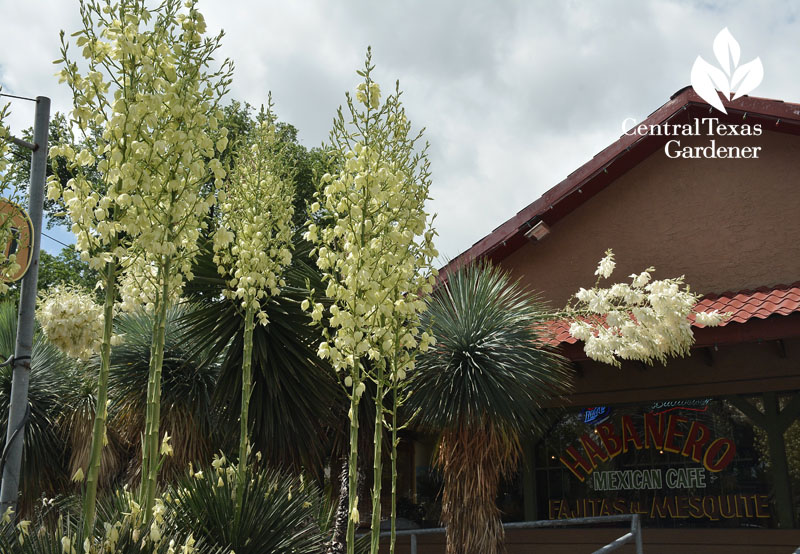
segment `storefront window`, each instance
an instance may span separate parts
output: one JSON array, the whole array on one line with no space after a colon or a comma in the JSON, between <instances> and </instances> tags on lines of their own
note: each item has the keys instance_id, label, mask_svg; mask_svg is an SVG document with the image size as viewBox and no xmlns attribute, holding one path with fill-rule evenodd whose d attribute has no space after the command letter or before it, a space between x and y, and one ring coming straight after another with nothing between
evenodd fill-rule
<instances>
[{"instance_id":1,"label":"storefront window","mask_svg":"<svg viewBox=\"0 0 800 554\"><path fill-rule=\"evenodd\" d=\"M536 448L535 491L538 518L552 519L632 513L642 514L645 525L659 527L777 527L772 468L764 444L763 433L745 415L724 399L701 398L650 403L636 406L603 406L565 413L554 424ZM793 446L787 441L790 460Z\"/></svg>"}]
</instances>

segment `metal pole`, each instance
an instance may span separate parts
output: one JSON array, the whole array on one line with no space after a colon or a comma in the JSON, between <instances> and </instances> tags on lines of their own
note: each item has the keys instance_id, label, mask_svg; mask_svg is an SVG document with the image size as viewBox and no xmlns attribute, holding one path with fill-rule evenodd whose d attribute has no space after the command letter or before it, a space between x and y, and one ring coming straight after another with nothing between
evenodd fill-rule
<instances>
[{"instance_id":1,"label":"metal pole","mask_svg":"<svg viewBox=\"0 0 800 554\"><path fill-rule=\"evenodd\" d=\"M636 554L643 554L643 547L642 530L641 517L638 513L633 515L632 526L632 530L635 536L635 544Z\"/></svg>"},{"instance_id":2,"label":"metal pole","mask_svg":"<svg viewBox=\"0 0 800 554\"><path fill-rule=\"evenodd\" d=\"M50 98L38 96L36 102L33 142L34 146L31 161L28 214L33 225L34 232L30 266L22 281L18 317L18 321L6 442L4 452L5 456L0 493L0 514L4 514L8 508L15 510L18 494L26 418L28 407L28 389L34 326L34 317L37 289L46 167L47 160L50 104Z\"/></svg>"},{"instance_id":3,"label":"metal pole","mask_svg":"<svg viewBox=\"0 0 800 554\"><path fill-rule=\"evenodd\" d=\"M417 538L416 534L412 534L411 536L410 543L410 554L417 554Z\"/></svg>"}]
</instances>

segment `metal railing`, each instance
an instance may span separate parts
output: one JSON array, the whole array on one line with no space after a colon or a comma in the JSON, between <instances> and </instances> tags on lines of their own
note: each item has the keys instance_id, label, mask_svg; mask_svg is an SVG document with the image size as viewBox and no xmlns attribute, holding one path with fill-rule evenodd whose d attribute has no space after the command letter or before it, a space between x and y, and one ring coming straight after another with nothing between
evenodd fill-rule
<instances>
[{"instance_id":1,"label":"metal railing","mask_svg":"<svg viewBox=\"0 0 800 554\"><path fill-rule=\"evenodd\" d=\"M625 544L634 543L636 554L643 554L643 547L640 514L623 514L619 515L563 519L559 520L544 520L508 523L503 525L505 530L518 529L550 528L555 527L593 525L630 521L630 531L592 553L593 554L604 554L616 550ZM410 554L418 554L417 535L441 534L445 532L445 528L429 528L424 529L400 530L395 532L397 537L410 536ZM383 532L380 537L390 537L390 532Z\"/></svg>"}]
</instances>

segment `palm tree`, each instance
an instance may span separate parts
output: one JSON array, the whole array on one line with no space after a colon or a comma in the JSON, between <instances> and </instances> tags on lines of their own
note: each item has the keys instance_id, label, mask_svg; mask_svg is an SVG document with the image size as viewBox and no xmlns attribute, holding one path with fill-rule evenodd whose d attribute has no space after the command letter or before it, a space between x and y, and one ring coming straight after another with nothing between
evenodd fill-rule
<instances>
[{"instance_id":1,"label":"palm tree","mask_svg":"<svg viewBox=\"0 0 800 554\"><path fill-rule=\"evenodd\" d=\"M546 318L544 308L505 273L488 265L471 265L454 270L432 295L422 324L433 330L437 345L418 358L417 369L409 384L411 393L408 403L418 428L440 434L436 463L443 472L442 522L447 527L447 554L493 554L505 552L503 527L496 502L499 480L515 470L521 449L521 438L546 424L543 409L545 402L569 389L570 375L563 358L542 340L541 325Z\"/></svg>"}]
</instances>

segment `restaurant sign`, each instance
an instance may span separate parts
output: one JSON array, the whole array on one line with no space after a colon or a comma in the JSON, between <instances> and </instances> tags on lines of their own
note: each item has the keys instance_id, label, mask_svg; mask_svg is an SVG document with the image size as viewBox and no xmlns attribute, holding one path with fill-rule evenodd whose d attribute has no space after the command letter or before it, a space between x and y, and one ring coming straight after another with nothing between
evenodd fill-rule
<instances>
[{"instance_id":1,"label":"restaurant sign","mask_svg":"<svg viewBox=\"0 0 800 554\"><path fill-rule=\"evenodd\" d=\"M581 482L592 475L599 464L607 461L627 452L632 449L639 450L652 448L664 452L675 453L699 463L710 472L720 472L734 459L736 448L734 441L727 437L714 437L706 425L697 421L690 421L688 417L675 413L644 413L643 425L637 427L631 415L623 415L618 422L608 422L598 425L593 432L600 438L597 442L586 432L579 439L578 446L570 445L559 459Z\"/></svg>"},{"instance_id":2,"label":"restaurant sign","mask_svg":"<svg viewBox=\"0 0 800 554\"><path fill-rule=\"evenodd\" d=\"M638 408L614 408L614 418L609 407L590 408L565 418L542 443L553 463L542 469L547 475L549 491L546 508L549 519L558 519L636 513L653 520L670 521L691 520L710 522L739 519L762 522L772 517L770 497L765 493L768 489L757 474L752 456L756 450L752 430L731 416L723 402L710 399L659 402ZM744 457L737 457L739 439L743 441Z\"/></svg>"}]
</instances>

